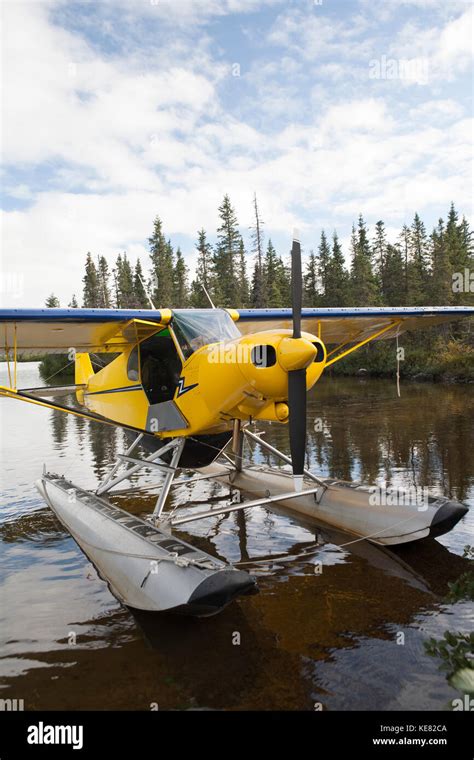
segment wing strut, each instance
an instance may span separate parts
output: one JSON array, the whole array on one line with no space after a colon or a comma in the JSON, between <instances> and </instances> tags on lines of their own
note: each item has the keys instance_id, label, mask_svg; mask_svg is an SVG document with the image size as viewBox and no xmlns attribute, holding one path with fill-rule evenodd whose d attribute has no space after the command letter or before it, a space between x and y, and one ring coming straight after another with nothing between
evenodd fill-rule
<instances>
[{"instance_id":1,"label":"wing strut","mask_svg":"<svg viewBox=\"0 0 474 760\"><path fill-rule=\"evenodd\" d=\"M39 398L31 393L2 386L0 386L0 397L13 398L47 408L58 411L64 412L79 417L125 429L138 433L146 432L136 427L111 420L91 411L87 411L78 409L64 405L47 401Z\"/></svg>"},{"instance_id":2,"label":"wing strut","mask_svg":"<svg viewBox=\"0 0 474 760\"><path fill-rule=\"evenodd\" d=\"M335 363L351 353L357 350L363 346L376 339L385 333L401 324L402 320L395 320L378 331L363 340L356 343L352 346L328 361L327 361L325 366L327 367ZM348 345L348 342L346 342L337 347L328 355L330 356Z\"/></svg>"}]
</instances>

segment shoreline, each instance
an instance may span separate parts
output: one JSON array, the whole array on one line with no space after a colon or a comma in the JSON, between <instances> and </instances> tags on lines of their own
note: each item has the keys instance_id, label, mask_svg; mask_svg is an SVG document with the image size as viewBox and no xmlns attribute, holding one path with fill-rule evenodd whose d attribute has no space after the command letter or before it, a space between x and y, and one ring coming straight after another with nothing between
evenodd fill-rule
<instances>
[{"instance_id":1,"label":"shoreline","mask_svg":"<svg viewBox=\"0 0 474 760\"><path fill-rule=\"evenodd\" d=\"M466 367L459 371L446 371L445 365L427 365L426 370L420 370L419 366L411 366L406 363L404 368L401 364L400 380L406 382L431 383L435 384L464 385L474 384L474 366L466 371ZM350 360L344 365L333 367L324 372L322 379L326 378L379 379L396 380L396 367L384 370L379 367L375 368L370 366L370 362L366 362L369 366L365 366L359 361L360 366L350 366ZM18 364L41 363L45 357L39 357L18 358ZM74 378L74 370L71 366L71 371L62 373L58 377ZM0 358L0 366L7 363L6 359Z\"/></svg>"},{"instance_id":2,"label":"shoreline","mask_svg":"<svg viewBox=\"0 0 474 760\"><path fill-rule=\"evenodd\" d=\"M452 374L443 372L423 371L415 372L400 372L400 381L404 382L423 383L431 383L435 385L447 384L452 385L465 385L474 384L474 372L472 376L466 375L462 373L458 374ZM337 379L345 378L352 379L375 379L396 380L396 369L384 371L372 370L362 366L357 370L343 372L342 368L337 371L329 371L323 377Z\"/></svg>"}]
</instances>

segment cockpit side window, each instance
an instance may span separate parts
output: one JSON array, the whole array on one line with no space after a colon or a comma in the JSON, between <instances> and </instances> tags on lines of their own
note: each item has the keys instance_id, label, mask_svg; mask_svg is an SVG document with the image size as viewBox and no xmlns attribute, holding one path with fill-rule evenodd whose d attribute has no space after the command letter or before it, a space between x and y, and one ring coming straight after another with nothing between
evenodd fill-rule
<instances>
[{"instance_id":1,"label":"cockpit side window","mask_svg":"<svg viewBox=\"0 0 474 760\"><path fill-rule=\"evenodd\" d=\"M186 360L190 357L195 349L192 348L190 342L182 329L180 324L175 319L173 322L173 331L181 349L183 355Z\"/></svg>"},{"instance_id":2,"label":"cockpit side window","mask_svg":"<svg viewBox=\"0 0 474 760\"><path fill-rule=\"evenodd\" d=\"M130 381L139 381L139 365L138 346L136 346L131 352L128 359L127 368L127 376Z\"/></svg>"}]
</instances>

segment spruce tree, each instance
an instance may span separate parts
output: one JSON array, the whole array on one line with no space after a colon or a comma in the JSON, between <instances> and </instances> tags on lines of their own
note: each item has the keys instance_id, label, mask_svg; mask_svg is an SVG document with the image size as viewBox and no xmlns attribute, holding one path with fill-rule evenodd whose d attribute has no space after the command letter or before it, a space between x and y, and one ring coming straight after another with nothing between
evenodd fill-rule
<instances>
[{"instance_id":1,"label":"spruce tree","mask_svg":"<svg viewBox=\"0 0 474 760\"><path fill-rule=\"evenodd\" d=\"M226 194L219 209L220 224L217 231L217 245L215 250L213 262L217 283L216 291L218 295L219 305L225 307L234 306L236 292L239 292L239 275L238 271L241 237L239 231L236 214L228 195Z\"/></svg>"},{"instance_id":2,"label":"spruce tree","mask_svg":"<svg viewBox=\"0 0 474 760\"><path fill-rule=\"evenodd\" d=\"M52 293L50 296L48 296L45 302L45 306L48 308L59 308L60 306L60 302L58 298Z\"/></svg>"},{"instance_id":3,"label":"spruce tree","mask_svg":"<svg viewBox=\"0 0 474 760\"><path fill-rule=\"evenodd\" d=\"M334 231L333 238L332 252L328 264L326 278L326 302L328 307L344 307L350 305L350 290L349 275L346 268L343 254L336 231Z\"/></svg>"},{"instance_id":4,"label":"spruce tree","mask_svg":"<svg viewBox=\"0 0 474 760\"><path fill-rule=\"evenodd\" d=\"M468 277L472 277L474 270L474 249L473 234L470 230L469 225L464 215L459 226L460 231L461 243L464 252L465 268L468 272ZM474 293L471 285L463 300L463 305L474 305Z\"/></svg>"},{"instance_id":5,"label":"spruce tree","mask_svg":"<svg viewBox=\"0 0 474 760\"><path fill-rule=\"evenodd\" d=\"M269 297L274 284L278 278L278 263L277 265L278 258L277 254L270 238L267 245L264 261L264 274L267 290L267 294Z\"/></svg>"},{"instance_id":6,"label":"spruce tree","mask_svg":"<svg viewBox=\"0 0 474 760\"><path fill-rule=\"evenodd\" d=\"M464 215L460 225L460 231L462 244L466 251L470 265L472 266L473 261L474 249L473 233L470 231L469 224Z\"/></svg>"},{"instance_id":7,"label":"spruce tree","mask_svg":"<svg viewBox=\"0 0 474 760\"><path fill-rule=\"evenodd\" d=\"M73 294L70 302L68 305L69 308L78 308L78 303L75 294Z\"/></svg>"},{"instance_id":8,"label":"spruce tree","mask_svg":"<svg viewBox=\"0 0 474 760\"><path fill-rule=\"evenodd\" d=\"M319 302L318 281L318 265L316 257L312 249L309 254L308 261L306 265L303 281L304 283L303 301L305 306L310 307L317 307Z\"/></svg>"},{"instance_id":9,"label":"spruce tree","mask_svg":"<svg viewBox=\"0 0 474 760\"><path fill-rule=\"evenodd\" d=\"M267 295L264 277L264 271L263 262L261 269L256 261L253 271L250 292L251 308L265 308L267 304Z\"/></svg>"},{"instance_id":10,"label":"spruce tree","mask_svg":"<svg viewBox=\"0 0 474 760\"><path fill-rule=\"evenodd\" d=\"M181 251L178 246L176 253L176 262L174 266L173 289L173 304L174 308L186 308L189 304L188 279L188 269Z\"/></svg>"},{"instance_id":11,"label":"spruce tree","mask_svg":"<svg viewBox=\"0 0 474 760\"><path fill-rule=\"evenodd\" d=\"M466 252L464 248L458 216L453 203L451 203L446 226L445 235L446 243L450 262L454 271L461 272L467 263Z\"/></svg>"},{"instance_id":12,"label":"spruce tree","mask_svg":"<svg viewBox=\"0 0 474 760\"><path fill-rule=\"evenodd\" d=\"M153 302L157 308L163 307L168 308L172 307L173 293L173 252L170 241L166 241L162 229L162 224L161 219L157 216L154 221L153 234L149 239L151 264L151 278L153 285L152 298Z\"/></svg>"},{"instance_id":13,"label":"spruce tree","mask_svg":"<svg viewBox=\"0 0 474 760\"><path fill-rule=\"evenodd\" d=\"M87 308L99 308L100 303L99 284L98 273L90 252L89 251L86 258L85 273L83 280L83 306Z\"/></svg>"},{"instance_id":14,"label":"spruce tree","mask_svg":"<svg viewBox=\"0 0 474 760\"><path fill-rule=\"evenodd\" d=\"M173 302L175 291L174 279L175 265L175 254L170 240L168 239L165 250L165 258L161 270L161 286L159 281L159 289L162 307L167 305L173 306Z\"/></svg>"},{"instance_id":15,"label":"spruce tree","mask_svg":"<svg viewBox=\"0 0 474 760\"><path fill-rule=\"evenodd\" d=\"M97 266L98 290L98 302L100 308L110 308L111 304L111 299L109 283L110 276L107 261L104 256L99 256Z\"/></svg>"},{"instance_id":16,"label":"spruce tree","mask_svg":"<svg viewBox=\"0 0 474 760\"><path fill-rule=\"evenodd\" d=\"M416 213L410 230L409 239L409 258L407 275L408 281L408 305L426 305L427 289L429 278L429 254L427 238L425 227L418 214Z\"/></svg>"},{"instance_id":17,"label":"spruce tree","mask_svg":"<svg viewBox=\"0 0 474 760\"><path fill-rule=\"evenodd\" d=\"M212 245L208 243L205 229L198 230L198 240L196 246L198 257L196 269L196 275L191 286L191 306L195 308L208 308L210 304L205 292L206 290L213 302L215 298L213 276Z\"/></svg>"},{"instance_id":18,"label":"spruce tree","mask_svg":"<svg viewBox=\"0 0 474 760\"><path fill-rule=\"evenodd\" d=\"M239 253L237 265L237 280L238 290L234 297L234 304L237 297L238 308L248 308L250 295L249 290L249 284L247 276L246 263L246 253L243 239L241 236L239 246Z\"/></svg>"},{"instance_id":19,"label":"spruce tree","mask_svg":"<svg viewBox=\"0 0 474 760\"><path fill-rule=\"evenodd\" d=\"M399 237L399 244L403 261L404 275L404 299L403 301L404 305L408 305L409 301L409 281L408 277L409 257L410 235L410 229L405 223Z\"/></svg>"},{"instance_id":20,"label":"spruce tree","mask_svg":"<svg viewBox=\"0 0 474 760\"><path fill-rule=\"evenodd\" d=\"M288 269L283 263L282 259L277 254L270 238L268 242L264 262L264 278L266 285L267 297L268 301L267 305L271 307L282 307L289 306L291 301L290 296L290 282Z\"/></svg>"},{"instance_id":21,"label":"spruce tree","mask_svg":"<svg viewBox=\"0 0 474 760\"><path fill-rule=\"evenodd\" d=\"M114 298L113 296L114 303L116 308L118 308L119 301L118 284L118 277L117 266L119 262L121 267L121 255L119 254L115 265L112 269L113 286L113 290Z\"/></svg>"},{"instance_id":22,"label":"spruce tree","mask_svg":"<svg viewBox=\"0 0 474 760\"><path fill-rule=\"evenodd\" d=\"M116 266L114 271L116 288L117 308L127 309L134 307L134 285L132 268L125 252L123 255L119 254L116 261Z\"/></svg>"},{"instance_id":23,"label":"spruce tree","mask_svg":"<svg viewBox=\"0 0 474 760\"><path fill-rule=\"evenodd\" d=\"M137 259L133 279L133 299L134 303L133 308L145 309L151 307L144 285L145 281L140 260L141 259Z\"/></svg>"},{"instance_id":24,"label":"spruce tree","mask_svg":"<svg viewBox=\"0 0 474 760\"><path fill-rule=\"evenodd\" d=\"M372 268L371 255L371 251L365 224L360 214L357 232L353 225L351 237L351 251L352 255L350 281L351 283L351 298L354 306L367 306L378 305L380 302L380 298L376 280Z\"/></svg>"},{"instance_id":25,"label":"spruce tree","mask_svg":"<svg viewBox=\"0 0 474 760\"><path fill-rule=\"evenodd\" d=\"M457 274L465 278L465 270L471 271L474 265L474 261L472 255L472 248L471 235L469 231L469 227L465 218L459 224L458 215L452 202L448 215L445 233L445 243L450 264L451 275ZM467 305L473 302L470 292L452 292L452 303L456 305Z\"/></svg>"},{"instance_id":26,"label":"spruce tree","mask_svg":"<svg viewBox=\"0 0 474 760\"><path fill-rule=\"evenodd\" d=\"M363 253L372 264L372 252L369 240L367 228L364 220L362 214L359 214L358 221L358 228L357 232L358 236L358 246L360 253Z\"/></svg>"},{"instance_id":27,"label":"spruce tree","mask_svg":"<svg viewBox=\"0 0 474 760\"><path fill-rule=\"evenodd\" d=\"M430 238L432 266L432 272L430 292L430 301L432 305L450 305L454 299L454 295L452 289L452 266L450 260L446 233L443 220L439 219L438 226L434 229Z\"/></svg>"},{"instance_id":28,"label":"spruce tree","mask_svg":"<svg viewBox=\"0 0 474 760\"><path fill-rule=\"evenodd\" d=\"M318 273L321 290L320 305L326 307L329 305L327 295L327 284L328 272L331 254L330 248L324 229L321 234L317 260L318 266Z\"/></svg>"},{"instance_id":29,"label":"spruce tree","mask_svg":"<svg viewBox=\"0 0 474 760\"><path fill-rule=\"evenodd\" d=\"M292 302L291 285L291 256L289 252L286 262L280 257L278 257L279 277L279 289L282 295L283 305L285 307L290 307Z\"/></svg>"},{"instance_id":30,"label":"spruce tree","mask_svg":"<svg viewBox=\"0 0 474 760\"><path fill-rule=\"evenodd\" d=\"M255 263L252 281L251 296L251 304L253 308L264 308L266 300L264 276L263 224L258 207L256 194L254 194L254 212L255 220L252 228L252 248L255 258Z\"/></svg>"},{"instance_id":31,"label":"spruce tree","mask_svg":"<svg viewBox=\"0 0 474 760\"><path fill-rule=\"evenodd\" d=\"M385 227L383 221L379 220L375 226L375 237L372 246L375 270L379 284L382 289L382 299L384 300L383 286L385 261L387 253L387 244Z\"/></svg>"},{"instance_id":32,"label":"spruce tree","mask_svg":"<svg viewBox=\"0 0 474 760\"><path fill-rule=\"evenodd\" d=\"M405 271L404 258L400 247L388 243L385 250L384 263L381 278L381 287L384 304L388 306L405 306Z\"/></svg>"},{"instance_id":33,"label":"spruce tree","mask_svg":"<svg viewBox=\"0 0 474 760\"><path fill-rule=\"evenodd\" d=\"M115 304L116 308L121 308L121 297L119 287L119 282L121 282L122 276L122 257L120 253L119 253L115 262L115 266L112 271L114 282Z\"/></svg>"},{"instance_id":34,"label":"spruce tree","mask_svg":"<svg viewBox=\"0 0 474 760\"><path fill-rule=\"evenodd\" d=\"M283 308L288 306L288 302L284 297L282 293L281 288L278 281L273 281L269 291L268 298L268 306L275 308Z\"/></svg>"}]
</instances>

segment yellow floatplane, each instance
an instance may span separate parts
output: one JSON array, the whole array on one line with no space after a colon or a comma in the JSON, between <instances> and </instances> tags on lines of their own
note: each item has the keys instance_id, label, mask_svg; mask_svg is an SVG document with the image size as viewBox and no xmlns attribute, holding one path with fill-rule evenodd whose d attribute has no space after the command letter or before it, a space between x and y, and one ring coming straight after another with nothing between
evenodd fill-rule
<instances>
[{"instance_id":1,"label":"yellow floatplane","mask_svg":"<svg viewBox=\"0 0 474 760\"><path fill-rule=\"evenodd\" d=\"M0 309L0 334L9 369L9 385L0 387L0 395L129 430L134 439L94 492L86 491L59 476L44 472L36 484L40 493L123 603L140 610L171 610L200 615L215 613L237 595L254 589L253 577L190 545L174 534L172 529L192 521L262 506L283 510L382 546L406 543L448 532L463 516L468 508L446 498L430 497L423 505L400 499L397 504L374 500L370 486L322 478L305 468L306 424L306 395L328 367L371 341L397 339L402 332L474 316L473 307L371 308L301 308L302 283L300 243L292 241L292 309L121 310L117 309ZM17 389L16 368L18 354L67 353L75 363L75 384L70 386ZM144 521L111 504L103 495L143 468L153 468L161 477L159 495L153 513ZM201 478L228 485L234 497L223 507L190 510L187 499L184 517L179 508L165 509L172 485L192 485ZM251 427L262 420L288 425L291 457L287 457ZM284 464L283 469L247 462L244 447L258 446ZM95 372L90 354L110 354L108 363ZM75 392L76 404L63 404L61 399Z\"/></svg>"}]
</instances>

